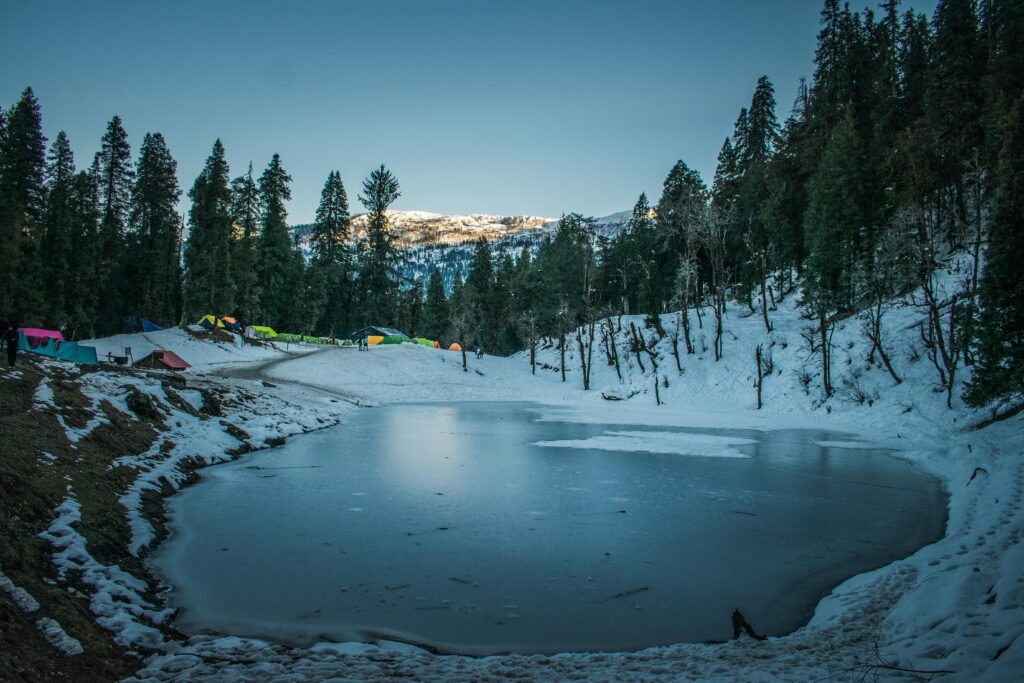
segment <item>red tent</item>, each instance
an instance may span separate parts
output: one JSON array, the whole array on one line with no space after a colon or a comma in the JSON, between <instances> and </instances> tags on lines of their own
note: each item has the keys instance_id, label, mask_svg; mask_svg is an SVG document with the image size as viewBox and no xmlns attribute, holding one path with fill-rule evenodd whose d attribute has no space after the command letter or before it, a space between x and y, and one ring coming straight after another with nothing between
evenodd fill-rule
<instances>
[{"instance_id":1,"label":"red tent","mask_svg":"<svg viewBox=\"0 0 1024 683\"><path fill-rule=\"evenodd\" d=\"M149 354L134 364L137 366L151 368L161 369L182 370L186 369L191 366L174 352L169 350L159 349L155 349Z\"/></svg>"},{"instance_id":2,"label":"red tent","mask_svg":"<svg viewBox=\"0 0 1024 683\"><path fill-rule=\"evenodd\" d=\"M24 328L18 328L24 333L26 337L49 338L61 341L65 340L62 333L58 331L35 328Z\"/></svg>"}]
</instances>

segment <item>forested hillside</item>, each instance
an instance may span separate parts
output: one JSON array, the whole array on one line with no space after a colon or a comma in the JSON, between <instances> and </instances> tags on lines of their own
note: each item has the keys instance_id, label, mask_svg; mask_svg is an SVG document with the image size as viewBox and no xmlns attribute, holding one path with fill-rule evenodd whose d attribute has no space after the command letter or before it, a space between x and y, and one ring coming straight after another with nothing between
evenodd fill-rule
<instances>
[{"instance_id":1,"label":"forested hillside","mask_svg":"<svg viewBox=\"0 0 1024 683\"><path fill-rule=\"evenodd\" d=\"M457 273L448 289L437 269L426 285L408 275L405 255L389 229L388 209L400 195L399 181L383 164L363 181L358 200L366 210L365 230L353 241L349 198L339 172L328 175L309 239L308 264L287 229L291 177L277 154L258 176L252 166L234 178L219 139L188 193L187 217L176 212L181 195L174 159L161 133L147 133L134 161L122 119L114 115L90 164L79 170L63 131L48 146L42 132L40 105L30 87L0 117L0 311L20 324L59 327L72 339L129 330L141 316L169 326L212 312L298 332L341 335L363 324L396 325L409 334L452 340L506 354L553 338L564 350L569 332L612 314L648 314L648 325L659 326L658 313L682 310L682 348L691 351L690 316L709 315L715 354L721 354L725 306L743 306L770 330L775 299L800 287L802 312L815 328L823 391L831 394L831 338L837 322L860 310L869 313L864 333L887 365L885 301L916 289L921 337L949 398L959 373L973 373L966 398L977 404L1024 389L1024 287L1018 274L1024 251L1024 3L1008 0L941 0L933 17L901 11L896 0L862 12L825 0L813 71L784 120L778 117L772 81L762 75L723 143L711 187L682 159L669 171L657 201L640 195L626 229L613 237L596 235L594 219L568 212L538 248L494 251L485 240L477 242L466 278ZM957 253L969 262L952 280L935 278Z\"/></svg>"}]
</instances>

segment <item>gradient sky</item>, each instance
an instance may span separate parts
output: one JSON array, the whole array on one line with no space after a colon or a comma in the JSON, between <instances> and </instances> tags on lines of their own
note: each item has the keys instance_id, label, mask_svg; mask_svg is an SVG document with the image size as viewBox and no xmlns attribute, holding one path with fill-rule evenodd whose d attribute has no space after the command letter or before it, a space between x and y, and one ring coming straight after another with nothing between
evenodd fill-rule
<instances>
[{"instance_id":1,"label":"gradient sky","mask_svg":"<svg viewBox=\"0 0 1024 683\"><path fill-rule=\"evenodd\" d=\"M7 109L30 84L41 102L45 134L51 141L62 128L69 134L79 167L88 166L111 115L122 116L135 156L145 131L162 131L176 160L183 189L190 187L217 136L224 141L233 176L243 173L251 159L258 174L276 151L294 180L289 222L311 221L328 171L340 169L354 212L363 211L355 198L364 176L382 162L395 171L403 193L394 208L456 213L557 215L572 211L598 216L631 208L641 190L656 202L664 177L676 159L683 159L710 182L719 148L762 73L775 83L780 120L790 111L799 76L811 76L821 0L665 2L263 2L96 2L0 0L0 106ZM903 6L932 14L936 0L904 1Z\"/></svg>"}]
</instances>

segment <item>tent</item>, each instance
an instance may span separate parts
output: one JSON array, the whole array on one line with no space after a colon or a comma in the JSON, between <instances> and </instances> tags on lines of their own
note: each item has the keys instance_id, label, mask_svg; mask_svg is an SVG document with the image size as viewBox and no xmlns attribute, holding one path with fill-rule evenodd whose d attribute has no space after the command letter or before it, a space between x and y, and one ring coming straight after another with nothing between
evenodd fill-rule
<instances>
[{"instance_id":1,"label":"tent","mask_svg":"<svg viewBox=\"0 0 1024 683\"><path fill-rule=\"evenodd\" d=\"M220 319L220 323L227 329L233 332L237 332L241 326L239 322L235 318L226 316L221 318Z\"/></svg>"},{"instance_id":2,"label":"tent","mask_svg":"<svg viewBox=\"0 0 1024 683\"><path fill-rule=\"evenodd\" d=\"M281 341L293 343L298 343L303 341L302 336L288 333L278 333L275 337L276 340Z\"/></svg>"},{"instance_id":3,"label":"tent","mask_svg":"<svg viewBox=\"0 0 1024 683\"><path fill-rule=\"evenodd\" d=\"M449 347L448 351L461 351L463 350L460 344L458 343L452 343Z\"/></svg>"},{"instance_id":4,"label":"tent","mask_svg":"<svg viewBox=\"0 0 1024 683\"><path fill-rule=\"evenodd\" d=\"M215 327L222 328L224 327L224 323L220 320L211 315L204 315L198 320L196 324L210 330L214 329Z\"/></svg>"},{"instance_id":5,"label":"tent","mask_svg":"<svg viewBox=\"0 0 1024 683\"><path fill-rule=\"evenodd\" d=\"M390 335L383 338L380 343L383 344L399 344L407 342L414 343L413 339L407 337L395 335Z\"/></svg>"},{"instance_id":6,"label":"tent","mask_svg":"<svg viewBox=\"0 0 1024 683\"><path fill-rule=\"evenodd\" d=\"M368 335L366 338L370 345L379 345L385 338L385 336L379 335Z\"/></svg>"},{"instance_id":7,"label":"tent","mask_svg":"<svg viewBox=\"0 0 1024 683\"><path fill-rule=\"evenodd\" d=\"M141 326L144 333L159 331L163 330L164 328L151 322L150 320L143 318L141 321Z\"/></svg>"},{"instance_id":8,"label":"tent","mask_svg":"<svg viewBox=\"0 0 1024 683\"><path fill-rule=\"evenodd\" d=\"M413 341L418 344L431 348L435 347L435 342L431 340L424 338L414 338Z\"/></svg>"},{"instance_id":9,"label":"tent","mask_svg":"<svg viewBox=\"0 0 1024 683\"><path fill-rule=\"evenodd\" d=\"M159 369L166 369L178 371L186 369L191 366L173 351L162 349L154 349L152 352L133 364L137 367L141 367Z\"/></svg>"},{"instance_id":10,"label":"tent","mask_svg":"<svg viewBox=\"0 0 1024 683\"><path fill-rule=\"evenodd\" d=\"M263 339L271 339L278 336L276 332L271 327L265 326L249 326L245 328L245 336L250 338Z\"/></svg>"},{"instance_id":11,"label":"tent","mask_svg":"<svg viewBox=\"0 0 1024 683\"><path fill-rule=\"evenodd\" d=\"M26 337L51 338L63 342L64 338L61 332L53 330L49 330L37 328L19 328L21 332L23 332Z\"/></svg>"},{"instance_id":12,"label":"tent","mask_svg":"<svg viewBox=\"0 0 1024 683\"><path fill-rule=\"evenodd\" d=\"M94 347L82 345L75 342L67 341L48 336L26 335L25 331L38 332L33 328L24 328L19 331L18 346L20 350L78 363L94 365L98 365L97 353Z\"/></svg>"},{"instance_id":13,"label":"tent","mask_svg":"<svg viewBox=\"0 0 1024 683\"><path fill-rule=\"evenodd\" d=\"M439 341L434 341L433 344L433 348L440 349L441 347L439 343Z\"/></svg>"},{"instance_id":14,"label":"tent","mask_svg":"<svg viewBox=\"0 0 1024 683\"><path fill-rule=\"evenodd\" d=\"M355 341L365 338L379 337L382 339L388 336L396 336L405 337L406 335L401 331L395 328L375 326L368 326L350 333L347 337ZM371 342L371 344L379 342Z\"/></svg>"}]
</instances>

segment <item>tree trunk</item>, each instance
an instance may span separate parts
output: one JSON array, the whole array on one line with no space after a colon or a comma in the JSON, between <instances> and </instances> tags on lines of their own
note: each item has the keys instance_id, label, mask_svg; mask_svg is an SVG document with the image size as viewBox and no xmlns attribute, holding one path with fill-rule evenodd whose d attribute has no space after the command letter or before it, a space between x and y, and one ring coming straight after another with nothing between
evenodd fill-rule
<instances>
[{"instance_id":1,"label":"tree trunk","mask_svg":"<svg viewBox=\"0 0 1024 683\"><path fill-rule=\"evenodd\" d=\"M563 330L559 330L560 365L561 379L563 383L566 381L565 360L565 334Z\"/></svg>"},{"instance_id":2,"label":"tree trunk","mask_svg":"<svg viewBox=\"0 0 1024 683\"><path fill-rule=\"evenodd\" d=\"M684 308L680 315L680 320L684 333L684 340L687 352L688 355L692 355L694 351L690 333L690 329L688 315L688 309Z\"/></svg>"},{"instance_id":3,"label":"tree trunk","mask_svg":"<svg viewBox=\"0 0 1024 683\"><path fill-rule=\"evenodd\" d=\"M773 329L767 315L767 302L766 291L767 287L765 274L763 264L760 271L761 291L761 300L763 320L765 325L766 331L770 333Z\"/></svg>"},{"instance_id":4,"label":"tree trunk","mask_svg":"<svg viewBox=\"0 0 1024 683\"><path fill-rule=\"evenodd\" d=\"M630 321L630 328L632 339L633 350L638 364L640 366L641 372L645 372L645 366L644 366L640 355L641 343L637 336L636 330L634 324Z\"/></svg>"},{"instance_id":5,"label":"tree trunk","mask_svg":"<svg viewBox=\"0 0 1024 683\"><path fill-rule=\"evenodd\" d=\"M755 387L756 385L757 410L760 410L762 406L762 376L761 353L761 345L758 345L755 350L756 376L757 378Z\"/></svg>"},{"instance_id":6,"label":"tree trunk","mask_svg":"<svg viewBox=\"0 0 1024 683\"><path fill-rule=\"evenodd\" d=\"M536 340L535 336L531 333L530 340L530 354L531 372L534 376L536 373Z\"/></svg>"},{"instance_id":7,"label":"tree trunk","mask_svg":"<svg viewBox=\"0 0 1024 683\"><path fill-rule=\"evenodd\" d=\"M620 382L622 379L620 365L617 353L617 345L614 332L610 323L609 322L606 339L610 347L611 351L610 356L616 370L617 376Z\"/></svg>"},{"instance_id":8,"label":"tree trunk","mask_svg":"<svg viewBox=\"0 0 1024 683\"><path fill-rule=\"evenodd\" d=\"M822 361L822 371L823 387L826 398L831 397L833 392L830 376L830 343L828 337L826 315L823 308L819 310L819 326Z\"/></svg>"},{"instance_id":9,"label":"tree trunk","mask_svg":"<svg viewBox=\"0 0 1024 683\"><path fill-rule=\"evenodd\" d=\"M724 292L720 293L716 292L714 309L716 325L714 341L715 361L718 362L721 358L723 349L722 346L724 302Z\"/></svg>"},{"instance_id":10,"label":"tree trunk","mask_svg":"<svg viewBox=\"0 0 1024 683\"><path fill-rule=\"evenodd\" d=\"M683 371L681 365L678 347L679 328L677 326L671 338L672 352L677 368L678 373L682 374Z\"/></svg>"}]
</instances>

